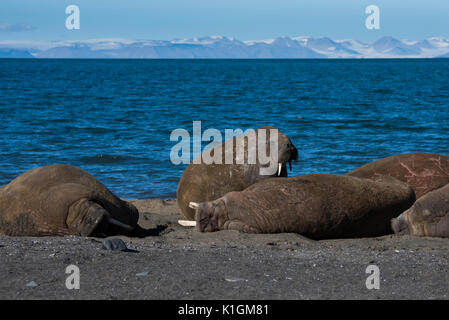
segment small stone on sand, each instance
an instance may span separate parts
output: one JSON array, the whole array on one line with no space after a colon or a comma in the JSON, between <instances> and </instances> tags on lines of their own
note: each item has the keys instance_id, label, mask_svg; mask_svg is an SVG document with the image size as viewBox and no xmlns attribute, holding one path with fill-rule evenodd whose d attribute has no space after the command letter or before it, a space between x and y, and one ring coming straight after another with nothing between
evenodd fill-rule
<instances>
[{"instance_id":1,"label":"small stone on sand","mask_svg":"<svg viewBox=\"0 0 449 320\"><path fill-rule=\"evenodd\" d=\"M120 239L116 238L111 238L113 239L108 239L104 241L103 242L103 249L107 250L116 251L127 251L128 249L124 241Z\"/></svg>"},{"instance_id":2,"label":"small stone on sand","mask_svg":"<svg viewBox=\"0 0 449 320\"><path fill-rule=\"evenodd\" d=\"M32 281L28 283L25 285L28 287L36 287L39 285L34 281Z\"/></svg>"},{"instance_id":3,"label":"small stone on sand","mask_svg":"<svg viewBox=\"0 0 449 320\"><path fill-rule=\"evenodd\" d=\"M225 277L225 280L229 282L237 282L246 281L244 282L248 281L247 279L234 277Z\"/></svg>"}]
</instances>

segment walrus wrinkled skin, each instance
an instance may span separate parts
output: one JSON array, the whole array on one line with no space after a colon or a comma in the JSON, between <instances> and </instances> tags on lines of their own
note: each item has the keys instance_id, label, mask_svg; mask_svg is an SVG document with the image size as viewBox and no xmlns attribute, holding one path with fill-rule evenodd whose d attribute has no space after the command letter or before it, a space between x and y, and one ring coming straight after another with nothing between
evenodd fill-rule
<instances>
[{"instance_id":1,"label":"walrus wrinkled skin","mask_svg":"<svg viewBox=\"0 0 449 320\"><path fill-rule=\"evenodd\" d=\"M449 157L444 155L425 153L411 153L407 154L402 154L389 157L367 164L347 174L355 177L371 179L377 176L382 175L391 176L411 186L415 192L417 199L429 192L444 186L449 183Z\"/></svg>"},{"instance_id":2,"label":"walrus wrinkled skin","mask_svg":"<svg viewBox=\"0 0 449 320\"><path fill-rule=\"evenodd\" d=\"M179 182L177 192L177 203L184 218L190 220L194 220L195 214L195 210L189 207L189 202L204 202L214 200L222 196L231 191L241 191L258 181L265 179L279 176L284 177L288 177L286 163L289 163L291 168L291 161L298 159L298 151L288 137L279 131L278 136L278 162L282 165L280 175L276 173L272 175L261 175L260 170L261 166L258 161L254 164L248 164L248 142L245 138L245 155L244 164L236 164L236 137L213 148L213 152L219 148L222 150L222 164L199 164L191 163L185 170ZM225 164L225 149L228 142L233 144L233 164ZM267 130L266 140L267 150L269 150L269 143L270 129L277 129L273 127L267 126L254 130L258 139L260 130Z\"/></svg>"},{"instance_id":3,"label":"walrus wrinkled skin","mask_svg":"<svg viewBox=\"0 0 449 320\"><path fill-rule=\"evenodd\" d=\"M73 166L62 164L34 168L24 173L0 189L0 233L12 236L80 235L85 236L105 236L117 234L128 234L136 227L138 218L138 211L133 205L121 200L114 195L100 182L82 169Z\"/></svg>"},{"instance_id":4,"label":"walrus wrinkled skin","mask_svg":"<svg viewBox=\"0 0 449 320\"><path fill-rule=\"evenodd\" d=\"M276 178L264 180L255 184L240 192L231 192L220 198L211 202L200 203L196 211L197 229L201 232L210 232L220 230L232 229L252 233L297 233L315 240L323 239L359 237L373 237L392 233L390 223L391 219L410 207L415 200L414 192L408 185L390 177L380 177L375 181L342 175L314 174L287 178Z\"/></svg>"},{"instance_id":5,"label":"walrus wrinkled skin","mask_svg":"<svg viewBox=\"0 0 449 320\"><path fill-rule=\"evenodd\" d=\"M392 227L395 233L400 234L408 234L417 236L440 237L449 238L449 184L441 188L428 193L416 201L412 207L400 215L399 217L392 219Z\"/></svg>"}]
</instances>

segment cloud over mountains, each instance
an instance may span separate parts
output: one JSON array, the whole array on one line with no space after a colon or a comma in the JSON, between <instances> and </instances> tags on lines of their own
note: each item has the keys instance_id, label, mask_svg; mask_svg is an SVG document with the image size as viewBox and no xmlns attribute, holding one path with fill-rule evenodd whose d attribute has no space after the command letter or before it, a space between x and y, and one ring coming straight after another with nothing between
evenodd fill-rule
<instances>
[{"instance_id":1,"label":"cloud over mountains","mask_svg":"<svg viewBox=\"0 0 449 320\"><path fill-rule=\"evenodd\" d=\"M419 41L399 40L392 37L384 37L374 42L363 42L351 39L341 40L335 40L325 37L321 38L301 37L279 37L275 39L247 41L243 41L233 38L221 36L211 36L187 39L175 39L170 41L156 40L99 39L80 41L27 42L23 41L0 41L0 57L6 57L9 49L14 56L22 54L29 57L42 58L149 58L157 59L162 58L238 58L242 59L273 58L433 58L449 56L449 39L435 37Z\"/></svg>"},{"instance_id":2,"label":"cloud over mountains","mask_svg":"<svg viewBox=\"0 0 449 320\"><path fill-rule=\"evenodd\" d=\"M11 24L4 22L0 22L0 32L16 32L29 31L36 30L36 28L30 25L22 23L12 24Z\"/></svg>"}]
</instances>

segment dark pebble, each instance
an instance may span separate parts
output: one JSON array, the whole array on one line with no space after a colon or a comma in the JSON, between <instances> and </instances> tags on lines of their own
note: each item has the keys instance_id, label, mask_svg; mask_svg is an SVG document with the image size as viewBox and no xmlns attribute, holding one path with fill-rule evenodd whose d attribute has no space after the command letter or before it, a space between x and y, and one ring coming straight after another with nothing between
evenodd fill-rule
<instances>
[{"instance_id":1,"label":"dark pebble","mask_svg":"<svg viewBox=\"0 0 449 320\"><path fill-rule=\"evenodd\" d=\"M127 251L128 249L124 241L120 239L116 238L111 238L113 239L108 239L104 241L103 242L103 249L107 250L116 251Z\"/></svg>"}]
</instances>

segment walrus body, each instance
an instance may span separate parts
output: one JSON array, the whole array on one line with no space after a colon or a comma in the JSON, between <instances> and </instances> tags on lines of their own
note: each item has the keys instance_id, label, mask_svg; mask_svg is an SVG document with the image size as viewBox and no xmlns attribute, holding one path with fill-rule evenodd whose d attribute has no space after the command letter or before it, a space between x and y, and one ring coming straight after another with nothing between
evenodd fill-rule
<instances>
[{"instance_id":1,"label":"walrus body","mask_svg":"<svg viewBox=\"0 0 449 320\"><path fill-rule=\"evenodd\" d=\"M231 192L214 201L197 204L196 216L197 228L202 232L230 229L253 233L298 233L309 238L316 239L359 237L372 237L392 233L389 221L411 206L415 200L414 192L408 185L390 177L382 177L376 181L341 175L314 174L287 178L277 178L264 180L255 184L240 192Z\"/></svg>"},{"instance_id":2,"label":"walrus body","mask_svg":"<svg viewBox=\"0 0 449 320\"><path fill-rule=\"evenodd\" d=\"M416 201L413 206L398 217L392 220L392 227L395 233L402 234L409 234L417 236L442 237L449 238L449 184L441 188L428 193Z\"/></svg>"},{"instance_id":3,"label":"walrus body","mask_svg":"<svg viewBox=\"0 0 449 320\"><path fill-rule=\"evenodd\" d=\"M392 156L367 164L347 174L355 177L371 179L381 175L385 175L393 177L411 186L415 192L417 199L429 192L444 186L449 183L449 157L444 155L424 153L411 153Z\"/></svg>"},{"instance_id":4,"label":"walrus body","mask_svg":"<svg viewBox=\"0 0 449 320\"><path fill-rule=\"evenodd\" d=\"M180 210L184 218L194 221L195 211L189 207L189 202L202 202L214 200L222 196L231 191L241 191L258 181L265 179L279 176L286 177L287 173L286 163L290 163L291 169L291 161L297 159L298 152L288 137L278 131L278 160L281 170L269 175L261 174L261 167L263 167L257 159L256 163L250 163L248 160L248 150L252 150L246 138L239 141L236 137L213 148L211 153L220 151L222 156L222 160L221 164L195 164L195 160L186 168L179 182L177 192L177 199ZM263 144L269 147L270 129L278 130L273 127L264 127L254 130L259 144L260 130L267 131ZM243 164L237 164L236 148L237 144L244 142L244 155ZM233 164L226 164L225 153L229 144L231 145ZM200 156L202 157L208 151L206 151Z\"/></svg>"},{"instance_id":5,"label":"walrus body","mask_svg":"<svg viewBox=\"0 0 449 320\"><path fill-rule=\"evenodd\" d=\"M121 200L114 195L100 182L82 169L68 165L60 164L36 168L24 173L0 189L0 233L15 236L73 235L92 236L103 236L117 234L128 234L137 226L138 212L136 208L130 204Z\"/></svg>"}]
</instances>

